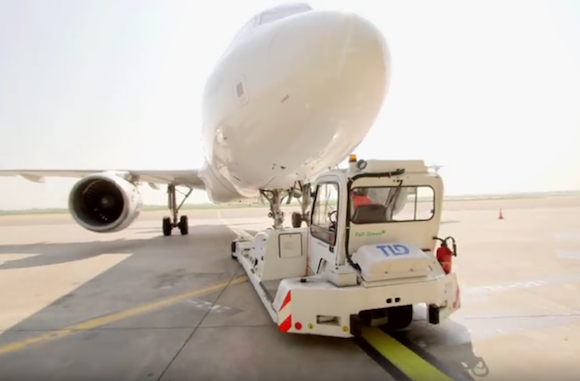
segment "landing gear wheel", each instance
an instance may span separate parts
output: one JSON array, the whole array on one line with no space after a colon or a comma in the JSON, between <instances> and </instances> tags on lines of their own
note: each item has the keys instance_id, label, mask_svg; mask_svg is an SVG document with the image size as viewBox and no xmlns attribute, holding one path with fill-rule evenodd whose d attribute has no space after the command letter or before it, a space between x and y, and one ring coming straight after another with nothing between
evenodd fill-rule
<instances>
[{"instance_id":1,"label":"landing gear wheel","mask_svg":"<svg viewBox=\"0 0 580 381\"><path fill-rule=\"evenodd\" d=\"M169 217L165 217L162 221L162 227L163 235L166 236L170 236L173 228L171 220Z\"/></svg>"},{"instance_id":2,"label":"landing gear wheel","mask_svg":"<svg viewBox=\"0 0 580 381\"><path fill-rule=\"evenodd\" d=\"M181 192L184 196L183 200L178 205L177 202L176 194L178 191L175 185L171 184L167 188L168 200L168 207L171 213L171 217L167 217L163 219L163 236L170 236L173 228L177 227L180 231L181 235L187 235L189 232L188 216L178 216L179 211L187 199L191 194L193 189L190 186L186 194Z\"/></svg>"},{"instance_id":3,"label":"landing gear wheel","mask_svg":"<svg viewBox=\"0 0 580 381\"><path fill-rule=\"evenodd\" d=\"M386 329L392 331L401 330L407 327L412 323L413 317L413 305L406 305L404 306L400 306L389 308L387 314L388 320L385 326Z\"/></svg>"},{"instance_id":4,"label":"landing gear wheel","mask_svg":"<svg viewBox=\"0 0 580 381\"><path fill-rule=\"evenodd\" d=\"M291 217L292 227L295 228L300 228L302 224L302 215L298 212L293 212Z\"/></svg>"},{"instance_id":5,"label":"landing gear wheel","mask_svg":"<svg viewBox=\"0 0 580 381\"><path fill-rule=\"evenodd\" d=\"M178 227L181 233L181 235L188 235L189 229L188 221L188 217L186 216L180 216L180 220L178 224Z\"/></svg>"}]
</instances>

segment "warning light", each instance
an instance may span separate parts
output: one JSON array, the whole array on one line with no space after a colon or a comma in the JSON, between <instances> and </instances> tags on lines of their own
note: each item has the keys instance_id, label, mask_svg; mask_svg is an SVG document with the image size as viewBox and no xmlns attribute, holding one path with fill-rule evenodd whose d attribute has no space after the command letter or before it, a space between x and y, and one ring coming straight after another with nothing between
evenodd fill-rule
<instances>
[{"instance_id":1,"label":"warning light","mask_svg":"<svg viewBox=\"0 0 580 381\"><path fill-rule=\"evenodd\" d=\"M296 322L295 325L295 329L297 330L301 330L302 328L302 324L300 322Z\"/></svg>"},{"instance_id":2,"label":"warning light","mask_svg":"<svg viewBox=\"0 0 580 381\"><path fill-rule=\"evenodd\" d=\"M349 156L349 163L354 163L358 160L357 159L356 155L353 154Z\"/></svg>"}]
</instances>

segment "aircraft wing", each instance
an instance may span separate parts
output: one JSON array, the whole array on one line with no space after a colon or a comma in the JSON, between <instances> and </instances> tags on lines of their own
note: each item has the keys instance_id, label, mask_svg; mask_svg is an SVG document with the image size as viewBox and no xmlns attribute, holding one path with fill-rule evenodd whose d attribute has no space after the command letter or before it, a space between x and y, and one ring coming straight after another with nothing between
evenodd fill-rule
<instances>
[{"instance_id":1,"label":"aircraft wing","mask_svg":"<svg viewBox=\"0 0 580 381\"><path fill-rule=\"evenodd\" d=\"M198 170L0 170L0 177L19 176L27 180L34 182L44 182L46 177L75 178L81 178L92 174L96 174L106 172L112 172L128 179L132 179L139 183L148 183L151 187L156 189L155 185L159 184L186 185L192 188L201 190L205 190L205 185L199 176Z\"/></svg>"}]
</instances>

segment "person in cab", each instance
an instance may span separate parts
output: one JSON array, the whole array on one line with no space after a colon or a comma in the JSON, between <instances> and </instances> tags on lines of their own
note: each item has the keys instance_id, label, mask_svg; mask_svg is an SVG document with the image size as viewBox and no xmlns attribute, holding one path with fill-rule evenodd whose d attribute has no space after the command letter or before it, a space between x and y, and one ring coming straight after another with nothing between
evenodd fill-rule
<instances>
[{"instance_id":1,"label":"person in cab","mask_svg":"<svg viewBox=\"0 0 580 381\"><path fill-rule=\"evenodd\" d=\"M359 188L354 188L351 192L351 196L353 208L353 213L359 206L369 205L373 204L373 202L370 197L369 197L365 188Z\"/></svg>"}]
</instances>

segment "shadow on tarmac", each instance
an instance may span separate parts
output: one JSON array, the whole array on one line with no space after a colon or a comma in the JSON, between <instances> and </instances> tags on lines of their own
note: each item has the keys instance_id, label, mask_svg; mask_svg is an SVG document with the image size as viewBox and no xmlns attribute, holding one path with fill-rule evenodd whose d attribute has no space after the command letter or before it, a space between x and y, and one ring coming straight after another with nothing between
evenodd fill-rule
<instances>
[{"instance_id":1,"label":"shadow on tarmac","mask_svg":"<svg viewBox=\"0 0 580 381\"><path fill-rule=\"evenodd\" d=\"M448 375L455 375L454 379L458 381L470 381L486 377L490 374L490 370L484 358L475 353L470 332L465 326L455 321L453 315L440 325L430 325L424 317L424 307L415 307L415 314L420 313L421 317L416 316L415 320L407 330L392 334L393 337Z\"/></svg>"},{"instance_id":2,"label":"shadow on tarmac","mask_svg":"<svg viewBox=\"0 0 580 381\"><path fill-rule=\"evenodd\" d=\"M138 239L133 238L129 239L123 238L110 241L103 241L97 240L89 242L63 243L50 243L42 242L26 245L0 245L0 262L2 262L2 255L15 253L22 254L37 254L32 256L20 259L10 260L0 264L0 270L7 269L18 269L59 264L87 259L107 253L125 253L138 255L140 250L145 248L149 251L158 250L160 255L174 247L179 250L183 245L197 244L199 238L193 238L191 234L187 236L181 236L177 230L170 237L160 236ZM190 231L202 231L208 233L210 237L215 235L212 231L220 231L223 237L223 229L229 230L226 226L206 225L190 226ZM137 228L141 230L132 234L147 234L159 232L159 229ZM249 231L252 235L257 232Z\"/></svg>"},{"instance_id":3,"label":"shadow on tarmac","mask_svg":"<svg viewBox=\"0 0 580 381\"><path fill-rule=\"evenodd\" d=\"M168 292L176 294L227 280L240 273L239 264L231 259L229 253L231 240L236 235L224 225L197 225L190 227L190 236L180 236L178 232L171 237L136 238L60 244L35 243L30 245L0 245L0 262L4 254L18 253L39 255L5 262L0 266L0 270L20 269L59 264L87 259L108 253L132 255L111 268L91 279L32 315L0 334L0 346L40 334L38 330L57 329L166 297ZM475 380L471 376L485 377L489 372L483 359L475 355L469 333L466 328L451 319L440 326L431 326L423 321L415 322L410 331L397 334L396 338L426 360L447 373L460 376L457 380ZM330 348L359 352L348 340L299 335L289 335L283 338L284 348L307 348L321 355ZM0 369L7 369L11 376L22 375L28 372L25 365L31 358L25 352L12 363L13 356L0 356ZM66 350L61 349L61 356L74 356L69 360L79 365L92 360L82 356L76 358L72 347ZM95 336L97 331L80 333L84 342ZM192 314L188 324L180 328L195 329L196 319ZM39 371L55 366L47 363L39 365ZM136 235L154 231L149 228L143 228ZM64 349L58 340L49 345ZM40 356L40 352L34 352L33 358ZM162 256L168 260L161 260L156 256ZM4 378L4 372L0 371L0 378Z\"/></svg>"}]
</instances>

